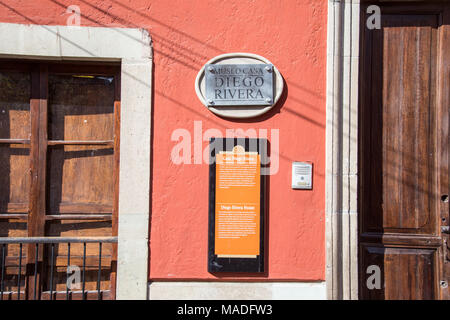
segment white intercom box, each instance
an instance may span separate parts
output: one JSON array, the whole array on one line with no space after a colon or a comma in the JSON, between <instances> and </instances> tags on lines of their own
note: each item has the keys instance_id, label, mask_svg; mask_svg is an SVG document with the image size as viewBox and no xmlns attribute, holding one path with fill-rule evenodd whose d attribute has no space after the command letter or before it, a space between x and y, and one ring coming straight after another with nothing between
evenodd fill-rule
<instances>
[{"instance_id":1,"label":"white intercom box","mask_svg":"<svg viewBox=\"0 0 450 320\"><path fill-rule=\"evenodd\" d=\"M292 165L292 188L295 189L306 189L311 190L312 188L312 175L313 167L312 163L306 162L293 162Z\"/></svg>"}]
</instances>

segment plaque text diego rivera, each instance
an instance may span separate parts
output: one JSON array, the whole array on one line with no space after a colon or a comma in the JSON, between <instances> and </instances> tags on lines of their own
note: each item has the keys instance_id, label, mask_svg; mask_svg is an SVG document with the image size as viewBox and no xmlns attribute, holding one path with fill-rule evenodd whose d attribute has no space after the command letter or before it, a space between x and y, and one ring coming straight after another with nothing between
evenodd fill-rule
<instances>
[{"instance_id":1,"label":"plaque text diego rivera","mask_svg":"<svg viewBox=\"0 0 450 320\"><path fill-rule=\"evenodd\" d=\"M211 106L228 106L251 105L273 105L273 65L269 64L207 64L205 67L205 89L207 104Z\"/></svg>"}]
</instances>

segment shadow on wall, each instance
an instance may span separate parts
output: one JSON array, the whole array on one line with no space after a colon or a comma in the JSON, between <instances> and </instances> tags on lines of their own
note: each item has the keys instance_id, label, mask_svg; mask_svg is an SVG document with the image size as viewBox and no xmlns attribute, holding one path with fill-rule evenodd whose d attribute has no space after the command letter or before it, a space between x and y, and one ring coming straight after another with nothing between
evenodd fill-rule
<instances>
[{"instance_id":1,"label":"shadow on wall","mask_svg":"<svg viewBox=\"0 0 450 320\"><path fill-rule=\"evenodd\" d=\"M152 31L151 37L156 40L161 49L154 48L155 55L160 55L178 64L197 72L203 65L210 58L163 37ZM261 117L250 120L239 120L234 122L257 122L267 120L275 114L280 112L281 107L288 112L325 130L325 124L315 120L308 116L292 108L283 107L288 95L288 87L286 81L284 81L285 91L278 104L269 112ZM138 15L174 32L187 39L197 43L214 51L218 54L225 53L225 51L220 49L190 35L172 27L148 15L138 11L115 0L110 0L115 4ZM125 27L141 28L141 26L110 13L84 0L79 1L120 23ZM319 94L312 90L299 85L289 80L289 85L298 89L321 100L325 100L324 96ZM290 96L289 98L297 103L323 115L324 111L296 97ZM39 22L23 14L0 0L0 4L33 24L39 24ZM177 104L196 114L204 117L203 115L180 102L170 98L159 91L155 90L156 94L168 99ZM110 27L109 25L101 23L81 13L81 17L101 27ZM92 54L69 39L63 38L62 40L66 41L89 54ZM67 6L56 0L49 0L59 6L65 11ZM132 38L135 41L142 42L142 39ZM121 32L117 28L116 32ZM131 37L127 33L126 37ZM167 51L162 49L167 47ZM212 121L209 117L207 121Z\"/></svg>"}]
</instances>

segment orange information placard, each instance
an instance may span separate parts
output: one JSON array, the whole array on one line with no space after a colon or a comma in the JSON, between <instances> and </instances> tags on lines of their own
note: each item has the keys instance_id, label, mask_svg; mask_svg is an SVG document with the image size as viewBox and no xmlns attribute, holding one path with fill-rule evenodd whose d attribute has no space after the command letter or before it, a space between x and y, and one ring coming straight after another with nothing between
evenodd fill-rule
<instances>
[{"instance_id":1,"label":"orange information placard","mask_svg":"<svg viewBox=\"0 0 450 320\"><path fill-rule=\"evenodd\" d=\"M214 253L220 258L256 258L260 253L260 194L261 190L260 161L260 155L256 152L246 152L242 146L238 145L231 151L220 151L216 156L216 162L215 217L215 246Z\"/></svg>"}]
</instances>

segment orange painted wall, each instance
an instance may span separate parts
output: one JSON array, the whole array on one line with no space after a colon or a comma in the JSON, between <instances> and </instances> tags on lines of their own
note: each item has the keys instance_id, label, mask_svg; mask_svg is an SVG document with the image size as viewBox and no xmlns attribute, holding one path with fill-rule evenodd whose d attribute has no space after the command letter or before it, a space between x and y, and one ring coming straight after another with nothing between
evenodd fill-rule
<instances>
[{"instance_id":1,"label":"orange painted wall","mask_svg":"<svg viewBox=\"0 0 450 320\"><path fill-rule=\"evenodd\" d=\"M323 280L325 275L325 134L326 42L326 0L317 0L146 0L1 0L0 5L0 22L58 25L65 25L69 15L65 13L66 6L75 4L81 7L81 25L146 28L154 40L154 81L151 228L151 252L150 279L184 279ZM194 121L202 121L202 129L216 128L224 132L226 128L280 129L280 171L270 177L268 273L261 277L218 277L207 273L208 165L174 165L169 158L175 142L171 141L171 133L178 128L186 128L193 134ZM277 106L268 115L249 121L231 121L214 116L197 99L194 89L194 81L198 71L206 61L219 54L229 52L249 52L264 56L277 66L286 81L285 101ZM314 164L314 191L292 190L290 186L291 161L311 160Z\"/></svg>"}]
</instances>

